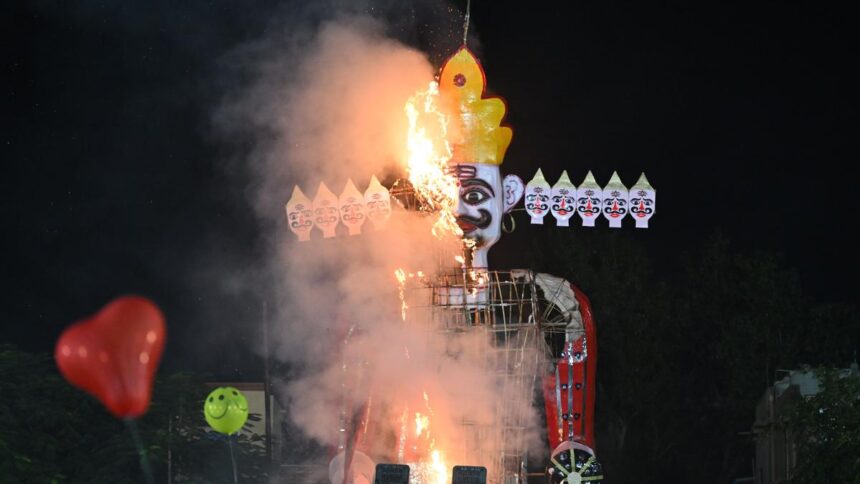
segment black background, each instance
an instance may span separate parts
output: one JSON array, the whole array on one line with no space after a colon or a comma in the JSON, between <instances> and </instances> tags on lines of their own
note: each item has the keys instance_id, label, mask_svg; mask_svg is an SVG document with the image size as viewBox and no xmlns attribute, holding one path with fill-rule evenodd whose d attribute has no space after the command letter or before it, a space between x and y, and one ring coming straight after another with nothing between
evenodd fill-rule
<instances>
[{"instance_id":1,"label":"black background","mask_svg":"<svg viewBox=\"0 0 860 484\"><path fill-rule=\"evenodd\" d=\"M50 351L62 327L92 312L117 295L132 292L152 297L165 309L171 330L165 364L221 373L236 379L254 376L262 296L239 284L226 292L220 274L252 272L265 259L261 223L249 204L247 171L224 161L237 147L218 138L211 125L212 112L237 84L219 63L229 51L260 37L279 17L289 24L292 13L307 10L301 2L192 1L182 2L11 2L2 7L2 191L3 247L2 292L3 340L29 350ZM649 230L622 229L649 246L660 264L671 266L678 255L720 229L741 250L763 249L784 253L786 262L799 270L804 290L819 302L857 302L857 244L852 234L858 205L855 173L857 120L853 17L832 3L790 5L783 2L598 2L588 3L475 1L472 6L472 45L482 58L491 91L506 98L515 135L503 170L529 180L538 166L552 183L564 168L578 184L590 168L602 185L616 169L629 187L643 170L658 191L658 208ZM458 45L460 1L451 7L438 2L376 4L369 14L386 17L393 25L391 35L422 49L437 64ZM523 246L557 228L530 226L520 213L517 231L500 242L492 257L498 265L521 265Z\"/></svg>"}]
</instances>

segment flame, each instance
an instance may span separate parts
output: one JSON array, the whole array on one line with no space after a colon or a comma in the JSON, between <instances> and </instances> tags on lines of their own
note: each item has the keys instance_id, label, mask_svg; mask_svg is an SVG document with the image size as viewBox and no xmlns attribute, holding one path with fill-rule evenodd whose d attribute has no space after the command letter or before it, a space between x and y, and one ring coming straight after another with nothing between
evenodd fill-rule
<instances>
[{"instance_id":1,"label":"flame","mask_svg":"<svg viewBox=\"0 0 860 484\"><path fill-rule=\"evenodd\" d=\"M435 484L446 484L447 480L447 466L439 450L438 449L434 449L431 454L432 459L431 470L431 477L435 482Z\"/></svg>"},{"instance_id":2,"label":"flame","mask_svg":"<svg viewBox=\"0 0 860 484\"><path fill-rule=\"evenodd\" d=\"M428 429L430 422L429 417L418 412L416 412L415 417L415 431L416 437L420 437L424 430Z\"/></svg>"},{"instance_id":3,"label":"flame","mask_svg":"<svg viewBox=\"0 0 860 484\"><path fill-rule=\"evenodd\" d=\"M448 173L447 167L453 152L448 140L448 116L439 108L439 87L437 82L432 81L426 90L418 92L409 99L404 108L409 122L407 145L408 151L407 167L408 177L419 197L429 211L438 212L439 216L432 229L433 235L440 238L449 233L459 237L464 234L456 222L456 211L459 195L459 188L457 178Z\"/></svg>"},{"instance_id":4,"label":"flame","mask_svg":"<svg viewBox=\"0 0 860 484\"><path fill-rule=\"evenodd\" d=\"M448 467L444 459L442 451L436 447L436 441L432 436L430 431L431 423L430 416L417 412L415 414L415 430L416 450L419 440L429 443L429 446L424 448L429 449L429 462L425 461L416 466L415 478L414 482L433 484L447 484L448 478ZM429 409L429 398L426 392L424 392L425 402Z\"/></svg>"},{"instance_id":5,"label":"flame","mask_svg":"<svg viewBox=\"0 0 860 484\"><path fill-rule=\"evenodd\" d=\"M398 283L398 290L399 296L401 303L401 317L403 321L405 321L408 308L405 297L405 286L407 274L402 268L397 268L394 273L397 279Z\"/></svg>"},{"instance_id":6,"label":"flame","mask_svg":"<svg viewBox=\"0 0 860 484\"><path fill-rule=\"evenodd\" d=\"M425 403L426 408L427 408L431 415L434 415L434 411L430 405L428 392L424 391L423 396Z\"/></svg>"}]
</instances>

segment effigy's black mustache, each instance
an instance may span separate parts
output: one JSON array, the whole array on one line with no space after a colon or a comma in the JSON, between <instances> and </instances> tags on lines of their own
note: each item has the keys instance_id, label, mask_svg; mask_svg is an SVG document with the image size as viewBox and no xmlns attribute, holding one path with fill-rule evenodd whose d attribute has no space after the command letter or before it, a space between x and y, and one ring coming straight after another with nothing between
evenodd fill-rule
<instances>
[{"instance_id":1,"label":"effigy's black mustache","mask_svg":"<svg viewBox=\"0 0 860 484\"><path fill-rule=\"evenodd\" d=\"M484 229L488 227L492 220L492 216L487 209L479 209L480 217L478 218L473 217L466 215L461 215L457 217L457 220L467 222L474 225L480 229Z\"/></svg>"}]
</instances>

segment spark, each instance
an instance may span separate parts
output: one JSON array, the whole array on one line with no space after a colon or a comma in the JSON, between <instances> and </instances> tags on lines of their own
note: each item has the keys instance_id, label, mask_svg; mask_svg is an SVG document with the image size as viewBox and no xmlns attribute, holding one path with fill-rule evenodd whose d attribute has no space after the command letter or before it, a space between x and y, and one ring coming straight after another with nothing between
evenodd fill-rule
<instances>
[{"instance_id":1,"label":"spark","mask_svg":"<svg viewBox=\"0 0 860 484\"><path fill-rule=\"evenodd\" d=\"M398 290L399 296L401 303L401 317L403 321L405 321L408 308L405 296L405 286L407 275L405 271L401 268L397 268L394 273L396 278L398 282Z\"/></svg>"}]
</instances>

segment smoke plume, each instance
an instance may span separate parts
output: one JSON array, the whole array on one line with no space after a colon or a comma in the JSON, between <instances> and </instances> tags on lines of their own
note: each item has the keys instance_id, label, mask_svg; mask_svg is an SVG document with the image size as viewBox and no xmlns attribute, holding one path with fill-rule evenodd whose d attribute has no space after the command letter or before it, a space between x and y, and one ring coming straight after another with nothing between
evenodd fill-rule
<instances>
[{"instance_id":1,"label":"smoke plume","mask_svg":"<svg viewBox=\"0 0 860 484\"><path fill-rule=\"evenodd\" d=\"M416 413L429 416L433 445L444 451L449 470L453 464L488 465L484 462L464 461L464 422L478 426L493 424L498 378L484 370L486 336L465 334L455 338L435 332L420 298L410 298L407 321L401 319L400 287L394 275L396 271L434 273L443 244L430 235L432 220L410 212L398 212L385 231L375 231L366 223L361 236L323 239L317 231L310 243L295 242L284 221L283 208L296 184L312 199L321 180L338 195L349 177L362 192L373 174L380 179L405 176L404 167L407 127L404 104L416 91L426 88L436 71L423 53L386 36L386 24L368 16L335 14L303 23L290 22L291 29L275 28L266 38L236 50L225 62L240 64L251 80L224 103L217 122L238 139L253 139L242 162L252 169L254 182L249 192L271 243L270 299L277 301L273 356L299 370L299 375L280 387L291 421L309 437L333 449L345 445L344 429L363 411L372 416L364 445L373 458L397 460L395 437L405 424L411 427ZM492 453L490 437L481 452Z\"/></svg>"}]
</instances>

